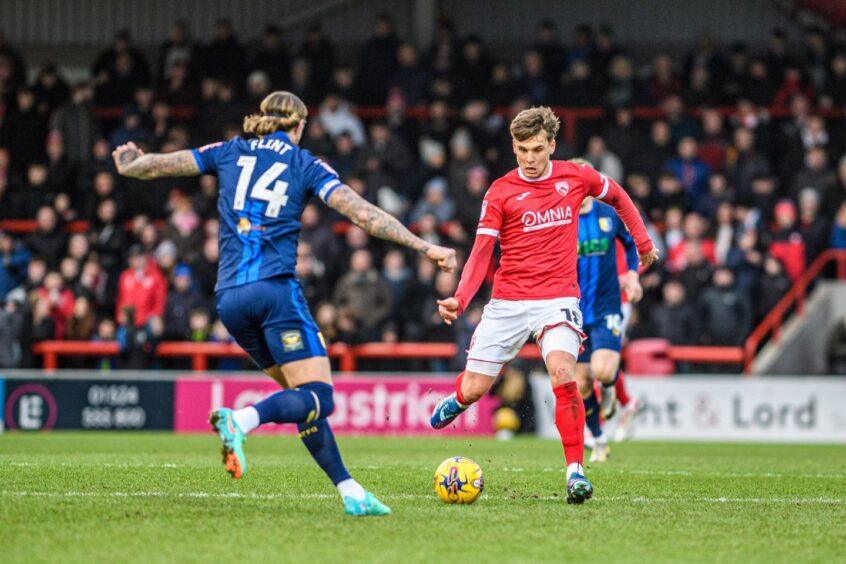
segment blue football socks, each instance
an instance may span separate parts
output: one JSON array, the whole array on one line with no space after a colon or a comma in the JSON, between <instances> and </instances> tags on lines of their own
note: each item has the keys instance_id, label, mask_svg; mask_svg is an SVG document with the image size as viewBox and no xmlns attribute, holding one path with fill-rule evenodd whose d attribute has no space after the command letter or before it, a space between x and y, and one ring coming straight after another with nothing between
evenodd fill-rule
<instances>
[{"instance_id":1,"label":"blue football socks","mask_svg":"<svg viewBox=\"0 0 846 564\"><path fill-rule=\"evenodd\" d=\"M350 479L350 475L345 467L334 436L329 424L325 419L310 423L302 423L298 425L299 434L302 441L316 462L332 481L336 485L345 480Z\"/></svg>"},{"instance_id":2,"label":"blue football socks","mask_svg":"<svg viewBox=\"0 0 846 564\"><path fill-rule=\"evenodd\" d=\"M333 390L331 385L319 382L305 384L295 389L284 390L277 392L254 405L258 413L261 425L269 422L278 423L307 423L328 417L334 409Z\"/></svg>"}]
</instances>

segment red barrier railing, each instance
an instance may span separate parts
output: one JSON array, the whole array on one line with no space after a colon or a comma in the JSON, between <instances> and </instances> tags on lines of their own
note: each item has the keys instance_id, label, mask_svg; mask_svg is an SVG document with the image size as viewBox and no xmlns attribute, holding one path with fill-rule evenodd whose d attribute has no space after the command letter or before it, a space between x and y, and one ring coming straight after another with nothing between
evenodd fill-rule
<instances>
[{"instance_id":1,"label":"red barrier railing","mask_svg":"<svg viewBox=\"0 0 846 564\"><path fill-rule=\"evenodd\" d=\"M355 372L358 360L398 360L453 359L457 353L457 346L452 343L391 343L376 342L357 345L335 343L329 346L328 351L330 358L338 360L340 372ZM155 350L155 356L161 358L191 358L193 371L207 371L210 358L247 358L246 353L235 343L186 342L174 341L160 343ZM120 348L117 342L65 341L44 341L33 346L34 353L44 357L43 365L46 370L56 370L59 366L59 358L64 356L111 357L120 355ZM675 361L696 363L739 364L743 359L743 350L739 347L711 347L675 346L668 349L668 357ZM540 360L540 354L536 345L527 344L518 354L519 358Z\"/></svg>"},{"instance_id":2,"label":"red barrier railing","mask_svg":"<svg viewBox=\"0 0 846 564\"><path fill-rule=\"evenodd\" d=\"M10 220L0 220L0 230L7 232L19 234L36 232L37 228L37 222L33 219L12 219ZM62 230L66 233L85 233L90 231L91 227L90 222L83 220L77 220L64 225Z\"/></svg>"},{"instance_id":3,"label":"red barrier railing","mask_svg":"<svg viewBox=\"0 0 846 564\"><path fill-rule=\"evenodd\" d=\"M744 372L748 375L752 374L753 364L759 348L765 339L771 336L774 343L779 343L781 338L781 330L786 316L791 308L795 305L797 314L801 316L805 315L805 304L808 286L815 280L824 267L833 262L837 262L837 277L842 280L846 278L846 251L830 249L820 254L810 267L805 270L791 288L753 331L747 339L744 348Z\"/></svg>"},{"instance_id":4,"label":"red barrier railing","mask_svg":"<svg viewBox=\"0 0 846 564\"><path fill-rule=\"evenodd\" d=\"M671 346L668 351L668 358L675 361L699 364L741 364L743 360L743 350L741 347L721 346Z\"/></svg>"},{"instance_id":5,"label":"red barrier railing","mask_svg":"<svg viewBox=\"0 0 846 564\"><path fill-rule=\"evenodd\" d=\"M8 220L0 220L0 230L12 233L21 234L36 232L38 228L36 219L10 219ZM62 230L66 233L72 234L79 233L89 233L93 228L91 222L84 220L75 220L62 225ZM131 232L133 228L133 224L131 220L124 222L123 227L126 232ZM160 230L166 225L161 220L157 220L152 223Z\"/></svg>"}]
</instances>

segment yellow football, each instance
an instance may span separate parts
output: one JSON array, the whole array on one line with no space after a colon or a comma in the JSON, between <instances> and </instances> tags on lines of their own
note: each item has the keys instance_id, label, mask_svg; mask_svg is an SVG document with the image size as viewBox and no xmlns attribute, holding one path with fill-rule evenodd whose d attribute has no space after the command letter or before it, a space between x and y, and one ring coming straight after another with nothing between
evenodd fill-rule
<instances>
[{"instance_id":1,"label":"yellow football","mask_svg":"<svg viewBox=\"0 0 846 564\"><path fill-rule=\"evenodd\" d=\"M484 480L482 471L479 465L469 458L459 456L446 459L438 467L434 476L434 489L436 494L444 503L459 504L473 504L480 496L484 487Z\"/></svg>"}]
</instances>

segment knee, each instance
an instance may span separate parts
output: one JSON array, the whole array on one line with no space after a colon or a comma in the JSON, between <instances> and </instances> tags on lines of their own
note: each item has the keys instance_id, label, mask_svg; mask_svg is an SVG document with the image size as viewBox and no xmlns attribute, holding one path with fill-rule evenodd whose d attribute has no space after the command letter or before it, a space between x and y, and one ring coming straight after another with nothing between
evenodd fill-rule
<instances>
[{"instance_id":1,"label":"knee","mask_svg":"<svg viewBox=\"0 0 846 564\"><path fill-rule=\"evenodd\" d=\"M596 369L592 371L592 375L598 380L603 383L608 383L612 381L614 377L616 372L616 368L610 363L603 363L596 367Z\"/></svg>"},{"instance_id":2,"label":"knee","mask_svg":"<svg viewBox=\"0 0 846 564\"><path fill-rule=\"evenodd\" d=\"M575 371L573 367L565 366L559 366L552 371L550 375L552 382L552 386L556 387L569 382L575 381Z\"/></svg>"},{"instance_id":3,"label":"knee","mask_svg":"<svg viewBox=\"0 0 846 564\"><path fill-rule=\"evenodd\" d=\"M314 411L315 415L312 421L324 419L328 417L333 413L335 408L334 399L334 390L332 386L328 384L319 382L309 383L300 386L299 389L311 394L315 404Z\"/></svg>"}]
</instances>

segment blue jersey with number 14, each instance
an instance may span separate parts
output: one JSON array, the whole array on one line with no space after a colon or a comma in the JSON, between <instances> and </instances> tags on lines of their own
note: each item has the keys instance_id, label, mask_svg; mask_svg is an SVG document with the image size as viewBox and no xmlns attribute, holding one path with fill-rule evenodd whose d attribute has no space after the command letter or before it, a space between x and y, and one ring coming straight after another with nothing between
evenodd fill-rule
<instances>
[{"instance_id":1,"label":"blue jersey with number 14","mask_svg":"<svg viewBox=\"0 0 846 564\"><path fill-rule=\"evenodd\" d=\"M220 245L217 290L239 286L270 278L295 275L297 242L301 228L300 217L305 206L314 194L326 202L331 194L341 183L336 172L324 162L292 143L284 132L277 132L259 139L245 139L237 137L227 142L216 143L192 150L201 174L217 174L219 186Z\"/></svg>"}]
</instances>

